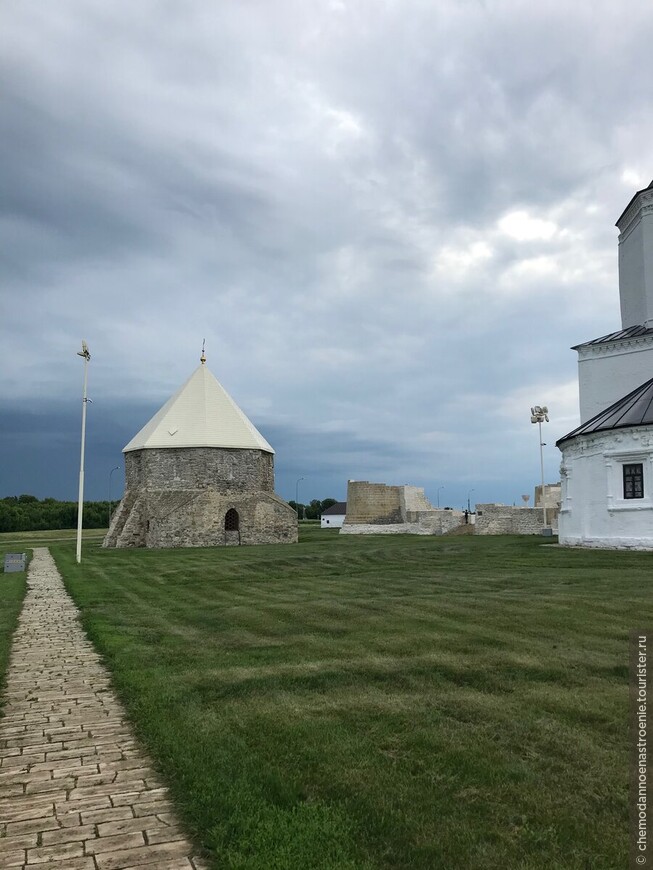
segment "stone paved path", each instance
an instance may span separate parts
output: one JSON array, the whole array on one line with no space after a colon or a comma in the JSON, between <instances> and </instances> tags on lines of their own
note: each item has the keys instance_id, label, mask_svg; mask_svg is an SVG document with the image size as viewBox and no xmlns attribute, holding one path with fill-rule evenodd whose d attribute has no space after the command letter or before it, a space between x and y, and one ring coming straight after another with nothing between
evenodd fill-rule
<instances>
[{"instance_id":1,"label":"stone paved path","mask_svg":"<svg viewBox=\"0 0 653 870\"><path fill-rule=\"evenodd\" d=\"M28 575L28 591L13 645L8 677L4 718L0 719L0 868L57 868L61 870L113 870L148 867L163 870L205 870L178 826L164 788L159 783L146 756L136 745L123 711L109 687L109 677L78 622L78 611L66 592L48 548L35 548Z\"/></svg>"}]
</instances>

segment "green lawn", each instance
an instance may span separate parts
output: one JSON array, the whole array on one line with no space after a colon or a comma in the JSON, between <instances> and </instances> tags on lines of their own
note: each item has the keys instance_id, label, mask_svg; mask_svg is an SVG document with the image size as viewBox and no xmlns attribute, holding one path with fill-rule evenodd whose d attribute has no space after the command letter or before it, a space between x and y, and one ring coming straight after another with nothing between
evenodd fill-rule
<instances>
[{"instance_id":1,"label":"green lawn","mask_svg":"<svg viewBox=\"0 0 653 870\"><path fill-rule=\"evenodd\" d=\"M75 564L73 544L52 544L51 550L82 613L87 629L109 665L138 732L164 771L189 830L215 857L215 867L279 870L318 868L412 868L525 870L625 868L627 851L627 649L629 629L651 623L651 554L571 551L544 544L540 538L489 538L341 537L331 531L303 527L300 545L173 551L107 551L88 544L81 567Z\"/></svg>"}]
</instances>

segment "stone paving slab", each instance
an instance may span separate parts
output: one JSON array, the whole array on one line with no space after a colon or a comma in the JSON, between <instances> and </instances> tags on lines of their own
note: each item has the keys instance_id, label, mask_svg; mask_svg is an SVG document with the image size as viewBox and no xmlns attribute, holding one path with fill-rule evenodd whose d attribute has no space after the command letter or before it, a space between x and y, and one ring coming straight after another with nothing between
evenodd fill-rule
<instances>
[{"instance_id":1,"label":"stone paving slab","mask_svg":"<svg viewBox=\"0 0 653 870\"><path fill-rule=\"evenodd\" d=\"M28 574L28 590L13 643L5 696L4 718L0 719L0 866L25 870L134 870L148 867L163 870L207 870L180 829L165 788L155 775L150 761L137 745L120 704L111 690L109 675L82 629L76 607L67 593L48 548L34 548Z\"/></svg>"}]
</instances>

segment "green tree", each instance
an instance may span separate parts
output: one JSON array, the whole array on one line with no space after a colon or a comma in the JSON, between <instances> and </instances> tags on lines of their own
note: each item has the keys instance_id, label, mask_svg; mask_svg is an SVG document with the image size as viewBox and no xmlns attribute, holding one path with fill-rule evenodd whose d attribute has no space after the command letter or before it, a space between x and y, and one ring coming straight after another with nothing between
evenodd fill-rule
<instances>
[{"instance_id":1,"label":"green tree","mask_svg":"<svg viewBox=\"0 0 653 870\"><path fill-rule=\"evenodd\" d=\"M320 500L313 499L307 507L306 505L305 515L306 519L317 519L321 511L321 504Z\"/></svg>"}]
</instances>

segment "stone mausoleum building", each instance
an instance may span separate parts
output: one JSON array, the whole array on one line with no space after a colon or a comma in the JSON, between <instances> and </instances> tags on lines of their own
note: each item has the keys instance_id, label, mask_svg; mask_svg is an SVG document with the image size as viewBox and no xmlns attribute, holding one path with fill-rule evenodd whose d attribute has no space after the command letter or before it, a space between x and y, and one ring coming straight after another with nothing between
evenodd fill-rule
<instances>
[{"instance_id":1,"label":"stone mausoleum building","mask_svg":"<svg viewBox=\"0 0 653 870\"><path fill-rule=\"evenodd\" d=\"M147 547L151 548L296 543L298 535L296 511L274 493L274 450L231 398L207 367L203 353L200 365L186 382L124 448L126 487L124 496L114 515L104 543L105 547Z\"/></svg>"},{"instance_id":2,"label":"stone mausoleum building","mask_svg":"<svg viewBox=\"0 0 653 870\"><path fill-rule=\"evenodd\" d=\"M556 442L562 453L562 487L559 523L559 540L561 544L610 548L653 549L653 181L647 188L637 192L617 221L619 232L619 287L621 311L621 330L577 345L581 426Z\"/></svg>"}]
</instances>

